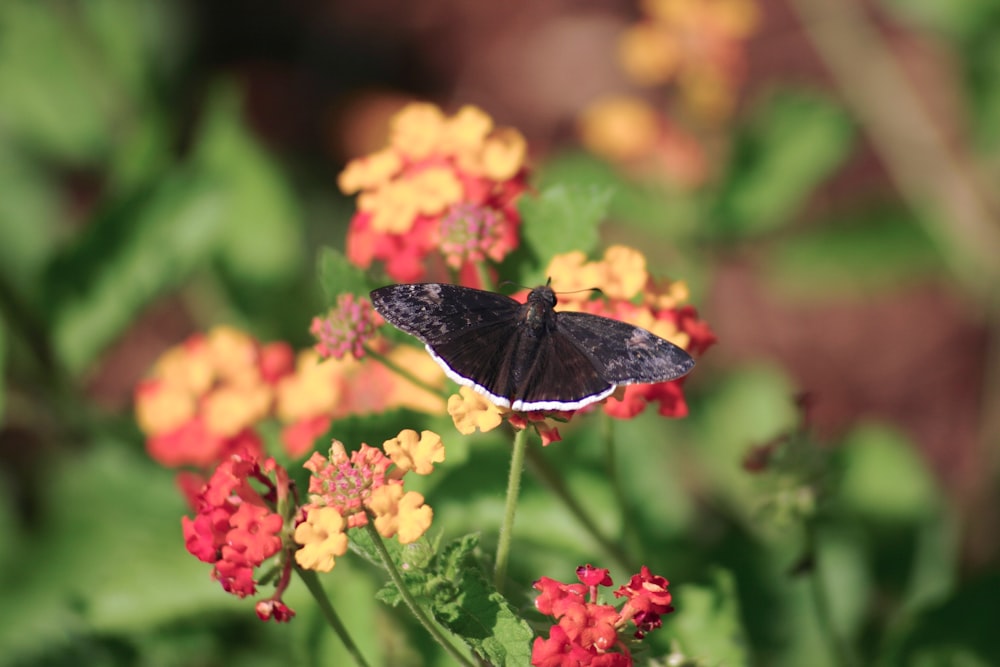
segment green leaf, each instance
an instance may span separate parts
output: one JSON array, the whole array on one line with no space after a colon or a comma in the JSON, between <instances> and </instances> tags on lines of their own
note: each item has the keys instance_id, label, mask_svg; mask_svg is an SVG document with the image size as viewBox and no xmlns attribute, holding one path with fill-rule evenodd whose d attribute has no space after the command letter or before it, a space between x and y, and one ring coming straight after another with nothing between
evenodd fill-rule
<instances>
[{"instance_id":1,"label":"green leaf","mask_svg":"<svg viewBox=\"0 0 1000 667\"><path fill-rule=\"evenodd\" d=\"M320 250L318 262L320 282L328 305L335 305L338 295L348 293L361 297L368 298L371 287L366 274L360 269L355 266L338 250L329 247L325 247Z\"/></svg>"},{"instance_id":2,"label":"green leaf","mask_svg":"<svg viewBox=\"0 0 1000 667\"><path fill-rule=\"evenodd\" d=\"M88 633L139 632L201 611L235 609L247 605L224 593L210 577L210 567L191 556L184 548L180 520L186 506L174 483L173 474L149 462L137 446L132 452L125 443L106 441L82 455L70 455L47 466L45 501L28 534L12 536L17 560L0 575L7 603L0 612L0 645L5 647L1 661L46 651Z\"/></svg>"},{"instance_id":3,"label":"green leaf","mask_svg":"<svg viewBox=\"0 0 1000 667\"><path fill-rule=\"evenodd\" d=\"M859 426L848 435L841 449L844 471L840 486L841 502L845 508L872 519L895 522L918 522L937 514L942 505L941 495L934 480L912 443L897 431L887 426L872 423Z\"/></svg>"},{"instance_id":4,"label":"green leaf","mask_svg":"<svg viewBox=\"0 0 1000 667\"><path fill-rule=\"evenodd\" d=\"M529 664L533 634L531 629L501 594L497 592L481 568L476 555L478 548L478 535L467 535L444 546L426 568L409 567L401 570L408 589L430 608L436 619L445 627L465 641L475 653L492 665L512 667ZM390 581L379 593L379 599L395 606L403 602L399 592Z\"/></svg>"},{"instance_id":5,"label":"green leaf","mask_svg":"<svg viewBox=\"0 0 1000 667\"><path fill-rule=\"evenodd\" d=\"M226 199L222 211L222 241L217 250L225 266L241 280L253 283L282 281L297 276L305 260L301 216L291 192L279 167L256 142L242 123L240 99L234 88L224 86L212 93L200 132L195 161L219 184Z\"/></svg>"},{"instance_id":6,"label":"green leaf","mask_svg":"<svg viewBox=\"0 0 1000 667\"><path fill-rule=\"evenodd\" d=\"M740 612L734 577L731 573L719 569L713 571L711 585L703 586L691 584L672 587L674 612L664 618L664 628L676 642L682 654L698 660L698 664L737 667L751 664L746 650L748 643L740 618Z\"/></svg>"},{"instance_id":7,"label":"green leaf","mask_svg":"<svg viewBox=\"0 0 1000 667\"><path fill-rule=\"evenodd\" d=\"M950 598L920 616L906 627L906 634L879 663L889 665L909 665L933 667L948 665L971 667L1000 664L1000 644L997 640L996 619L1000 617L1000 575L991 573L970 579Z\"/></svg>"},{"instance_id":8,"label":"green leaf","mask_svg":"<svg viewBox=\"0 0 1000 667\"><path fill-rule=\"evenodd\" d=\"M0 4L0 95L4 102L0 107L0 129L17 137L18 141L46 154L71 162L94 161L110 144L110 117L115 101L102 63L88 47L70 6L22 0L8 0Z\"/></svg>"},{"instance_id":9,"label":"green leaf","mask_svg":"<svg viewBox=\"0 0 1000 667\"><path fill-rule=\"evenodd\" d=\"M554 255L575 250L590 253L599 242L598 227L606 215L612 198L613 190L606 187L575 187L555 185L544 190L536 197L523 196L519 201L519 209L523 217L522 228L522 238L539 262L544 265Z\"/></svg>"},{"instance_id":10,"label":"green leaf","mask_svg":"<svg viewBox=\"0 0 1000 667\"><path fill-rule=\"evenodd\" d=\"M3 317L0 317L0 428L3 424L5 415L6 386L5 379L7 376L6 370L7 352L7 343L8 339L7 332L7 325Z\"/></svg>"},{"instance_id":11,"label":"green leaf","mask_svg":"<svg viewBox=\"0 0 1000 667\"><path fill-rule=\"evenodd\" d=\"M843 296L847 294L868 294L877 289L890 289L941 269L943 265L938 249L919 223L908 212L900 210L876 210L851 214L850 220L833 220L817 228L811 228L782 241L774 248L767 266L769 280L777 289L812 299L819 295Z\"/></svg>"},{"instance_id":12,"label":"green leaf","mask_svg":"<svg viewBox=\"0 0 1000 667\"><path fill-rule=\"evenodd\" d=\"M79 373L130 324L138 311L157 296L181 283L195 267L205 262L217 244L224 197L214 182L194 173L179 173L164 178L151 193L121 205L93 223L66 255L52 265L47 286L52 307L54 345L59 357L71 372Z\"/></svg>"},{"instance_id":13,"label":"green leaf","mask_svg":"<svg viewBox=\"0 0 1000 667\"><path fill-rule=\"evenodd\" d=\"M786 224L819 184L832 174L851 152L853 129L849 117L839 106L819 96L800 93L785 92L773 97L768 104L757 112L753 120L738 137L731 168L719 194L714 219L719 233L758 234L772 231Z\"/></svg>"}]
</instances>

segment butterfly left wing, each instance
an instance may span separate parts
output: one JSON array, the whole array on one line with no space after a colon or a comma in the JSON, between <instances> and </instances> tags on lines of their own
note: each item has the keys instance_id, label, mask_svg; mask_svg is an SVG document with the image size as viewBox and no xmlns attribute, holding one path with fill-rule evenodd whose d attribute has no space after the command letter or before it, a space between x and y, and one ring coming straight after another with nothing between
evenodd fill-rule
<instances>
[{"instance_id":1,"label":"butterfly left wing","mask_svg":"<svg viewBox=\"0 0 1000 667\"><path fill-rule=\"evenodd\" d=\"M370 296L377 312L399 329L416 337L428 345L443 343L466 332L516 317L522 304L504 295L455 285L437 283L391 285L373 290Z\"/></svg>"},{"instance_id":2,"label":"butterfly left wing","mask_svg":"<svg viewBox=\"0 0 1000 667\"><path fill-rule=\"evenodd\" d=\"M693 368L695 361L685 350L641 328L616 320L586 313L562 311L556 313L557 330L566 333L579 349L589 357L605 379L617 385L664 382L683 376Z\"/></svg>"}]
</instances>

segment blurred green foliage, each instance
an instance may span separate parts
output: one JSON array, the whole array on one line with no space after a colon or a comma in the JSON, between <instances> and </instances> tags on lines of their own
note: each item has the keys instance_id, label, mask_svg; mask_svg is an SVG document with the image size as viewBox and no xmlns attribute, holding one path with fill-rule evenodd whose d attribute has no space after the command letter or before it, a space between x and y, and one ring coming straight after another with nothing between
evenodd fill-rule
<instances>
[{"instance_id":1,"label":"blurred green foliage","mask_svg":"<svg viewBox=\"0 0 1000 667\"><path fill-rule=\"evenodd\" d=\"M229 320L265 337L303 341L310 316L344 290L364 295L372 278L349 266L338 249L307 249L306 239L320 237L286 166L264 149L241 115L241 91L233 81L215 80L204 91L193 119L178 104L191 51L180 5L164 2L8 0L0 4L0 352L4 466L0 479L0 582L7 598L0 619L0 665L229 665L346 664L346 655L298 586L287 600L299 614L290 625L260 624L248 603L228 597L183 547L179 518L186 510L169 472L148 461L128 411L99 407L86 389L108 348L126 336L152 305L176 297L199 327ZM795 514L804 479L760 479L739 467L747 449L798 429L793 383L783 370L758 364L721 367L708 360L691 381L691 417L668 424L654 415L614 424L629 513L622 517L607 481L600 429L576 422L564 430L564 441L541 452L606 536L674 583L676 612L651 639L656 655L675 650L702 665L1000 665L1000 581L995 568L961 571L961 520L907 437L886 424L861 423L830 444L800 433L795 443L822 458L825 474L815 516L806 522ZM523 203L526 246L512 263L522 284L540 283L546 257L572 249L595 251L602 238L627 236L650 255L671 258L654 272L690 279L697 295L706 293L718 253L741 243L766 252L768 276L779 288L811 299L874 291L944 271L937 246L902 207L881 202L802 226L800 216L812 193L842 166L856 146L855 122L837 101L802 89L781 89L760 96L737 131L722 180L705 191L685 192L633 180L593 157L567 151L540 164L537 197ZM447 442L449 459L423 487L444 544L469 532L480 538L450 546L451 572L473 548L490 553L501 518L508 444L500 433ZM978 149L995 164L1000 143L1000 11L991 0L898 2L884 3L946 36L961 57ZM337 608L373 665L449 665L407 614L376 599L393 599L378 570L361 558L345 557L324 581ZM522 491L510 578L523 584L544 575L569 582L577 565L602 559L601 547L540 480L530 474ZM346 443L377 442L406 426L453 433L449 421L402 413L338 422L336 432ZM500 639L516 644L527 635L514 614L531 608L528 584L496 601L484 585L478 600L502 616ZM630 574L620 564L605 563L618 583ZM322 224L345 226L346 215Z\"/></svg>"}]
</instances>

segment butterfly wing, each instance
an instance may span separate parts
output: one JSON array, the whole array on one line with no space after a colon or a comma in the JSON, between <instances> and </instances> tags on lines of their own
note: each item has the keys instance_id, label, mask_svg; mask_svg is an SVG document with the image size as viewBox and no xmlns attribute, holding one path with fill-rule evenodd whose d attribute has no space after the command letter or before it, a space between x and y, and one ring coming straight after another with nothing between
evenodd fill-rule
<instances>
[{"instance_id":1,"label":"butterfly wing","mask_svg":"<svg viewBox=\"0 0 1000 667\"><path fill-rule=\"evenodd\" d=\"M520 356L527 361L521 366L512 409L518 411L557 410L575 410L606 398L615 390L615 384L607 380L591 358L565 335L558 331L553 331L543 337L522 336Z\"/></svg>"},{"instance_id":2,"label":"butterfly wing","mask_svg":"<svg viewBox=\"0 0 1000 667\"><path fill-rule=\"evenodd\" d=\"M513 378L514 351L519 335L517 326L522 304L504 295L448 284L427 283L388 286L374 290L371 297L376 310L387 320L398 328L424 342L428 352L452 380L459 384L471 387L500 405L510 406L515 382Z\"/></svg>"},{"instance_id":3,"label":"butterfly wing","mask_svg":"<svg viewBox=\"0 0 1000 667\"><path fill-rule=\"evenodd\" d=\"M556 313L557 329L568 337L594 364L604 379L616 385L662 382L678 378L688 373L694 366L694 359L681 348L641 328L616 320L586 313L562 311Z\"/></svg>"},{"instance_id":4,"label":"butterfly wing","mask_svg":"<svg viewBox=\"0 0 1000 667\"><path fill-rule=\"evenodd\" d=\"M371 292L372 302L376 310L388 321L401 330L416 337L426 344L433 346L464 335L471 331L505 322L514 323L522 304L504 295L455 285L435 283L393 285L379 288Z\"/></svg>"}]
</instances>

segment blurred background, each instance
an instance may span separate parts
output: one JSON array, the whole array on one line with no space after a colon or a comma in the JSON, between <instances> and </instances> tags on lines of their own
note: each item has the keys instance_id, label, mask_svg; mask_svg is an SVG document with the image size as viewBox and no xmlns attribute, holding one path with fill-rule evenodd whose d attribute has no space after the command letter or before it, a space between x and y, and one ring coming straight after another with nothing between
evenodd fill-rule
<instances>
[{"instance_id":1,"label":"blurred background","mask_svg":"<svg viewBox=\"0 0 1000 667\"><path fill-rule=\"evenodd\" d=\"M425 2L65 0L3 0L0 9L0 429L0 577L8 596L0 638L0 664L309 664L303 647L288 657L290 632L323 665L337 652L318 623L298 618L296 630L259 625L248 605L229 600L182 546L178 517L186 511L169 472L147 462L131 413L132 389L163 350L221 321L239 325L260 338L307 347L309 319L325 307L314 269L320 246L342 247L354 202L338 192L335 178L347 160L382 147L389 116L411 99L432 101L451 111L471 103L527 136L536 182L614 188L601 240L643 248L653 273L683 280L719 339L689 383L691 418L664 426L655 416L622 426L662 477L635 482L655 491L668 479L669 499L654 498L647 543L672 581L709 580L705 562L736 574L730 619L745 636L746 655L704 664L841 664L797 613L805 598L782 577L797 561L778 524L762 527L747 509L762 492L739 468L745 451L795 427L794 394L809 393L811 436L824 451L840 451L833 563L843 598L833 604L863 663L1000 665L1000 641L987 628L1000 614L1000 528L997 479L1000 432L1000 301L1000 5L994 0L742 0ZM515 567L524 582L545 575L568 580L574 566L595 557L567 535L568 563L544 555L540 540ZM374 577L333 584L362 620L391 613L371 600ZM392 637L403 646L391 664L447 664L410 631ZM477 527L441 482L439 515ZM527 489L525 518L544 492Z\"/></svg>"}]
</instances>

